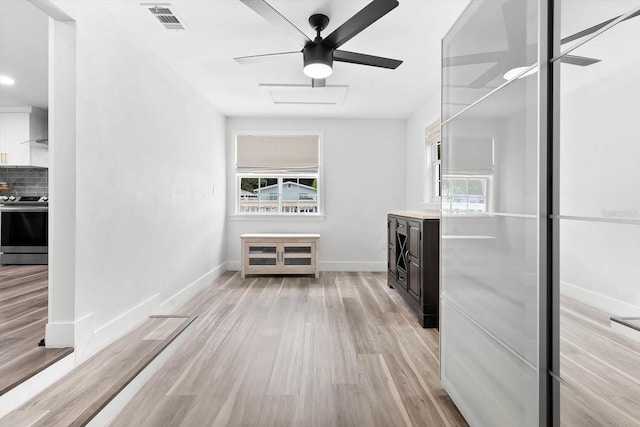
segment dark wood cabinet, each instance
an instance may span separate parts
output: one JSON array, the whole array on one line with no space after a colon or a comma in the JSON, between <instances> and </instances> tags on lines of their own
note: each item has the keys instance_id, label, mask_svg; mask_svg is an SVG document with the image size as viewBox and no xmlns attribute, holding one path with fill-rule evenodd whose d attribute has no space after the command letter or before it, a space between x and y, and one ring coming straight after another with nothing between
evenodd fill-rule
<instances>
[{"instance_id":1,"label":"dark wood cabinet","mask_svg":"<svg viewBox=\"0 0 640 427\"><path fill-rule=\"evenodd\" d=\"M388 215L387 225L388 231L388 285L399 293L417 313L420 324L424 327L438 328L439 294L439 218L435 215L407 213L393 213Z\"/></svg>"}]
</instances>

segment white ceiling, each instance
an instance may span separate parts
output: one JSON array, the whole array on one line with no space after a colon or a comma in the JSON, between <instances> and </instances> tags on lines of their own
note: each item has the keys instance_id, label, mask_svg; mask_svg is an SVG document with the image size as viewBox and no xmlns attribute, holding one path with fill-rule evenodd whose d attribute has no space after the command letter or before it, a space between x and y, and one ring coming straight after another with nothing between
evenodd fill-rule
<instances>
[{"instance_id":1,"label":"white ceiling","mask_svg":"<svg viewBox=\"0 0 640 427\"><path fill-rule=\"evenodd\" d=\"M298 60L245 65L238 64L233 57L300 50L297 41L275 27L238 0L171 0L171 7L188 29L182 32L166 30L139 1L96 1L56 1L63 9L98 8L111 15L115 32L117 24L150 49L207 98L226 116L405 118L430 97L438 97L440 89L440 43L443 36L467 4L469 0L400 0L400 5L344 45L341 49L404 60L397 70L390 70L335 62L333 75L326 80L328 85L348 86L344 102L337 105L306 105L274 104L272 95L259 84L310 84L309 79L302 73L302 54ZM20 43L35 43L36 35L46 34L46 20L34 19L26 10L33 7L24 0L0 0L3 10L2 32L3 46L2 63L15 68L16 79L23 81L27 73L43 67L46 74L46 51L39 57L35 54L43 50L20 47L21 54L3 54L10 51L15 37L5 36L5 21L12 24L10 30L24 32L38 26L28 37L19 37ZM272 6L313 39L314 33L307 21L312 13L325 13L331 20L323 35L327 35L370 2L369 0L268 0ZM25 97L23 103L42 105L42 98ZM11 99L3 96L0 104ZM34 55L23 53L33 51Z\"/></svg>"},{"instance_id":2,"label":"white ceiling","mask_svg":"<svg viewBox=\"0 0 640 427\"><path fill-rule=\"evenodd\" d=\"M274 104L274 91L265 89L265 85L282 84L310 84L302 71L302 59L290 61L240 65L232 57L300 50L296 40L276 28L238 0L173 0L171 6L187 28L185 32L167 31L140 3L148 0L111 0L73 1L55 0L69 13L81 7L110 16L115 31L125 31L151 50L228 116L405 118L428 99L438 102L440 89L440 41L467 4L469 0L401 0L398 7L345 44L341 49L404 60L396 71L335 62L334 73L326 82L347 95L334 97L345 102L337 105L300 105ZM0 0L0 73L12 75L18 81L14 87L0 86L0 105L31 105L47 108L47 18L26 0ZM312 38L314 34L306 21L312 13L326 13L332 20L323 35L328 34L371 1L369 0L268 0L271 5ZM568 1L562 2L563 36L637 6L640 0L585 0L578 2ZM604 59L601 52L589 52L592 56ZM501 30L484 28L480 33L485 37L488 31ZM595 72L599 66L593 66L588 69Z\"/></svg>"},{"instance_id":3,"label":"white ceiling","mask_svg":"<svg viewBox=\"0 0 640 427\"><path fill-rule=\"evenodd\" d=\"M0 74L9 76L15 79L16 83L12 86L0 85L0 106L34 106L46 109L48 105L47 59L48 55L48 17L27 1L0 0Z\"/></svg>"}]
</instances>

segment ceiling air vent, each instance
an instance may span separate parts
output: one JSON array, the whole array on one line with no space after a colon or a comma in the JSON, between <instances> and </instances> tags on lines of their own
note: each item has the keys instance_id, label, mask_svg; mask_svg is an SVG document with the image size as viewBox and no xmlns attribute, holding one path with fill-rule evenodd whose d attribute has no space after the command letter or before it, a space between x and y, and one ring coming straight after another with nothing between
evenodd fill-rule
<instances>
[{"instance_id":1,"label":"ceiling air vent","mask_svg":"<svg viewBox=\"0 0 640 427\"><path fill-rule=\"evenodd\" d=\"M168 4L153 4L143 3L142 5L148 8L148 9L165 28L171 30L185 30L185 28L179 19L175 14L168 6L171 6Z\"/></svg>"}]
</instances>

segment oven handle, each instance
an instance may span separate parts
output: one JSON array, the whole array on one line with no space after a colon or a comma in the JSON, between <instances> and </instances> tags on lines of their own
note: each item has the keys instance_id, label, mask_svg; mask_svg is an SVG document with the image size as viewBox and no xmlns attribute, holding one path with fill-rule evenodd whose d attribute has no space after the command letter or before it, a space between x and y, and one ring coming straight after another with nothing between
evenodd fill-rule
<instances>
[{"instance_id":1,"label":"oven handle","mask_svg":"<svg viewBox=\"0 0 640 427\"><path fill-rule=\"evenodd\" d=\"M42 206L24 206L20 207L16 206L0 206L0 212L48 212L48 207Z\"/></svg>"}]
</instances>

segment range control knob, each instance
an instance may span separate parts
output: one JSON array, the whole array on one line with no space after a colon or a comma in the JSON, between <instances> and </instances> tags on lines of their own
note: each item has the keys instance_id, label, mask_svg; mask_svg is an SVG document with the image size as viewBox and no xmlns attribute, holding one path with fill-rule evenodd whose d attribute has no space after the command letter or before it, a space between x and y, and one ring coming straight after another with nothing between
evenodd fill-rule
<instances>
[{"instance_id":1,"label":"range control knob","mask_svg":"<svg viewBox=\"0 0 640 427\"><path fill-rule=\"evenodd\" d=\"M49 200L47 196L44 196L40 199L44 202L47 202Z\"/></svg>"},{"instance_id":2,"label":"range control knob","mask_svg":"<svg viewBox=\"0 0 640 427\"><path fill-rule=\"evenodd\" d=\"M9 199L9 197L7 196L2 196L1 200L2 199L4 201L10 200Z\"/></svg>"},{"instance_id":3,"label":"range control knob","mask_svg":"<svg viewBox=\"0 0 640 427\"><path fill-rule=\"evenodd\" d=\"M15 201L16 199L16 197L12 195L12 196L9 197L10 202L11 201Z\"/></svg>"}]
</instances>

